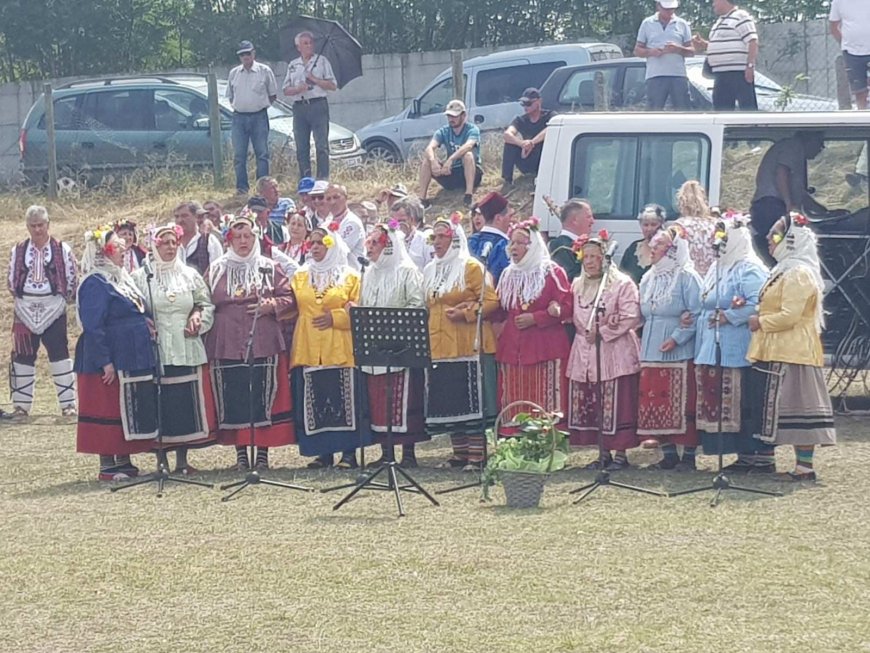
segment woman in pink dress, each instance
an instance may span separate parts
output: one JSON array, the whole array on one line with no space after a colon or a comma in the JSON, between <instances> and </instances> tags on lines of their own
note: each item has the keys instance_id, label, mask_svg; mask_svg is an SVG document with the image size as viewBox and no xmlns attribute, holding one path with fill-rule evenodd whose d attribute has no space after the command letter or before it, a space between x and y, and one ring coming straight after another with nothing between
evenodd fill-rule
<instances>
[{"instance_id":1,"label":"woman in pink dress","mask_svg":"<svg viewBox=\"0 0 870 653\"><path fill-rule=\"evenodd\" d=\"M578 253L582 253L582 273L572 284L573 302L572 315L576 333L568 362L569 391L568 422L571 444L577 446L597 446L600 429L602 433L602 445L598 459L587 465L588 469L620 470L628 467L626 450L637 446L637 420L639 360L639 341L635 330L640 324L639 290L631 278L612 265L607 280L603 279L605 253L609 244L609 236L603 229L596 238L581 236ZM599 378L596 359L596 332L600 333L601 392L603 411L598 409L598 388ZM594 303L601 283L606 283L602 296L604 310L598 319L598 328L594 314Z\"/></svg>"}]
</instances>

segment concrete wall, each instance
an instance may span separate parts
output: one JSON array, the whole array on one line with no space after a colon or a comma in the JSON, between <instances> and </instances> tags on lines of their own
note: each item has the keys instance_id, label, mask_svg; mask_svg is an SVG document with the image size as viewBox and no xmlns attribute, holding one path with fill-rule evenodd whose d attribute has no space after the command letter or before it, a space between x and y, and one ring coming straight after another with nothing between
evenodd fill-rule
<instances>
[{"instance_id":1,"label":"concrete wall","mask_svg":"<svg viewBox=\"0 0 870 653\"><path fill-rule=\"evenodd\" d=\"M445 51L419 53L363 55L363 77L354 80L330 99L331 120L354 130L376 120L398 113L421 91L432 78L450 65L450 53ZM836 81L833 63L839 52L838 45L829 34L827 20L817 20L806 23L765 24L760 26L761 47L759 65L760 70L782 84L792 84L796 74L803 73L810 79L796 86L797 91L836 98ZM42 91L42 82L25 82L0 85L0 185L7 184L15 178L18 164L17 134L29 108ZM464 59L494 51L489 49L470 49L463 52ZM286 63L280 62L273 66L280 83L286 70ZM623 37L611 39L624 47L633 45L633 38ZM228 68L216 70L219 77L225 78ZM57 85L71 80L54 80ZM521 46L508 46L500 49L510 49Z\"/></svg>"}]
</instances>

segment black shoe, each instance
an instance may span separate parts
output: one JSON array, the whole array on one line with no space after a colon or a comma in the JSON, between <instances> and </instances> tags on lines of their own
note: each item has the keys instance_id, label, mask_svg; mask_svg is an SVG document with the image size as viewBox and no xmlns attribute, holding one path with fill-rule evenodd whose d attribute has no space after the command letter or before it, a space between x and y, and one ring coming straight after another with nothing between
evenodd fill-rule
<instances>
[{"instance_id":1,"label":"black shoe","mask_svg":"<svg viewBox=\"0 0 870 653\"><path fill-rule=\"evenodd\" d=\"M332 467L334 463L332 455L326 455L324 456L320 456L316 458L311 462L307 464L307 469L323 469L327 468Z\"/></svg>"},{"instance_id":2,"label":"black shoe","mask_svg":"<svg viewBox=\"0 0 870 653\"><path fill-rule=\"evenodd\" d=\"M465 194L463 198L463 202L464 206L469 207L471 206L473 202L473 198L472 194Z\"/></svg>"},{"instance_id":3,"label":"black shoe","mask_svg":"<svg viewBox=\"0 0 870 653\"><path fill-rule=\"evenodd\" d=\"M748 474L772 474L776 472L776 468L775 463L768 463L766 464L750 465L750 467L747 471Z\"/></svg>"},{"instance_id":4,"label":"black shoe","mask_svg":"<svg viewBox=\"0 0 870 653\"><path fill-rule=\"evenodd\" d=\"M414 455L403 455L400 466L406 468L418 468L418 463Z\"/></svg>"},{"instance_id":5,"label":"black shoe","mask_svg":"<svg viewBox=\"0 0 870 653\"><path fill-rule=\"evenodd\" d=\"M723 467L722 471L732 473L747 473L751 471L753 464L747 461L738 459L738 460L730 464Z\"/></svg>"},{"instance_id":6,"label":"black shoe","mask_svg":"<svg viewBox=\"0 0 870 653\"><path fill-rule=\"evenodd\" d=\"M342 455L342 456L336 467L341 470L357 469L358 465L355 454L348 455Z\"/></svg>"},{"instance_id":7,"label":"black shoe","mask_svg":"<svg viewBox=\"0 0 870 653\"><path fill-rule=\"evenodd\" d=\"M647 469L656 470L663 470L667 471L675 469L680 462L681 462L679 458L675 456L666 456L658 462L647 467Z\"/></svg>"}]
</instances>

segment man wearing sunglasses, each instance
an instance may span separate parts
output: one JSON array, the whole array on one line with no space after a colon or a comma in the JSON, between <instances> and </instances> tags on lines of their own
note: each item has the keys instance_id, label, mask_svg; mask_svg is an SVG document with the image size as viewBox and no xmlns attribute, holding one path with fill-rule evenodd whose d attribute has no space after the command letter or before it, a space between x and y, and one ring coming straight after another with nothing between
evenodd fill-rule
<instances>
[{"instance_id":1,"label":"man wearing sunglasses","mask_svg":"<svg viewBox=\"0 0 870 653\"><path fill-rule=\"evenodd\" d=\"M246 195L250 189L247 171L247 158L249 143L253 148L256 161L256 178L269 176L269 149L268 145L269 125L267 110L277 97L277 83L273 72L270 67L255 61L255 52L253 44L249 41L241 41L237 51L241 64L233 68L228 75L226 97L233 109L232 132L232 140L237 193Z\"/></svg>"},{"instance_id":2,"label":"man wearing sunglasses","mask_svg":"<svg viewBox=\"0 0 870 653\"><path fill-rule=\"evenodd\" d=\"M502 167L502 177L504 182L503 193L513 184L513 176L515 167L523 174L537 175L548 122L555 112L542 109L542 102L539 90L535 88L527 88L518 100L524 111L522 115L516 117L505 131Z\"/></svg>"}]
</instances>

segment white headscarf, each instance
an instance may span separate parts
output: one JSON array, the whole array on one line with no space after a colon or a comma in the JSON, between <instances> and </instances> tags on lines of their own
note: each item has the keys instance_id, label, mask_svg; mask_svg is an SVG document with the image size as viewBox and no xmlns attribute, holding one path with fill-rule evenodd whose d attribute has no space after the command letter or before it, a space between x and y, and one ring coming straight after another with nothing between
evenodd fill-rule
<instances>
[{"instance_id":1,"label":"white headscarf","mask_svg":"<svg viewBox=\"0 0 870 653\"><path fill-rule=\"evenodd\" d=\"M306 261L300 271L307 271L310 285L316 292L325 293L329 288L341 285L351 269L348 263L348 248L344 241L337 232L331 231L324 226L316 227L313 231L324 232L324 238L331 237L334 243L327 248L326 254L322 260L318 262L309 253L306 257Z\"/></svg>"},{"instance_id":2,"label":"white headscarf","mask_svg":"<svg viewBox=\"0 0 870 653\"><path fill-rule=\"evenodd\" d=\"M79 293L83 285L84 280L93 275L100 275L115 288L117 292L131 301L144 313L144 298L130 275L126 270L112 262L105 254L105 247L114 241L118 241L117 246L121 247L120 238L109 226L85 232L85 249L81 262L82 275L76 294L78 323L82 324L81 317L79 313Z\"/></svg>"},{"instance_id":3,"label":"white headscarf","mask_svg":"<svg viewBox=\"0 0 870 653\"><path fill-rule=\"evenodd\" d=\"M773 257L778 261L771 272L769 283L779 276L791 270L803 267L811 274L818 292L816 307L816 328L819 333L824 329L823 299L824 285L817 249L817 238L809 226L797 224L795 219L798 215L793 213L788 217L783 217L773 226L772 231L780 224L785 228L784 237L777 245L773 252Z\"/></svg>"},{"instance_id":4,"label":"white headscarf","mask_svg":"<svg viewBox=\"0 0 870 653\"><path fill-rule=\"evenodd\" d=\"M451 231L451 246L442 258L435 257L424 267L423 278L424 291L427 297L439 297L455 290L461 291L465 289L466 265L470 258L466 236L460 223L444 219L438 219L433 226L433 234L436 226L445 225Z\"/></svg>"},{"instance_id":5,"label":"white headscarf","mask_svg":"<svg viewBox=\"0 0 870 653\"><path fill-rule=\"evenodd\" d=\"M387 225L374 226L375 231L385 233L387 238L387 243L377 260L372 262L370 267L363 277L361 293L361 303L365 306L378 306L378 296L392 297L403 282L403 278L399 273L400 268L407 268L417 271L417 266L409 256L404 240L404 233L396 227L392 229Z\"/></svg>"},{"instance_id":6,"label":"white headscarf","mask_svg":"<svg viewBox=\"0 0 870 653\"><path fill-rule=\"evenodd\" d=\"M714 237L724 225L725 236L722 240L719 251L719 257L708 270L704 280L704 296L715 290L717 270L721 265L720 273L723 278L736 266L742 263L754 266L767 271L767 267L755 250L749 225L748 216L740 215L726 216L718 223Z\"/></svg>"},{"instance_id":7,"label":"white headscarf","mask_svg":"<svg viewBox=\"0 0 870 653\"><path fill-rule=\"evenodd\" d=\"M191 267L183 263L179 256L174 257L172 261L163 261L158 251L158 246L161 236L166 233L172 233L179 237L179 229L173 222L152 230L150 237L149 250L150 248L149 263L153 268L155 281L158 287L166 294L180 294L193 291L196 287L195 275L196 271Z\"/></svg>"},{"instance_id":8,"label":"white headscarf","mask_svg":"<svg viewBox=\"0 0 870 653\"><path fill-rule=\"evenodd\" d=\"M542 294L547 277L553 265L548 250L538 229L519 224L511 231L521 230L528 234L530 239L530 244L526 253L520 261L515 263L512 259L509 265L501 274L497 289L498 296L502 307L508 310L524 305L530 304Z\"/></svg>"},{"instance_id":9,"label":"white headscarf","mask_svg":"<svg viewBox=\"0 0 870 653\"><path fill-rule=\"evenodd\" d=\"M681 271L685 270L695 274L694 268L689 253L688 243L682 235L672 227L656 234L649 244L653 247L661 239L666 239L672 244L667 252L658 262L654 263L641 280L640 289L641 300L646 303L650 303L655 307L659 302L669 301L678 282Z\"/></svg>"},{"instance_id":10,"label":"white headscarf","mask_svg":"<svg viewBox=\"0 0 870 653\"><path fill-rule=\"evenodd\" d=\"M248 224L254 233L253 245L250 252L246 255L242 256L234 252L232 246L209 267L209 285L213 292L222 276L226 277L226 292L229 296L233 296L240 291L245 296L256 294L263 286L270 291L274 272L274 262L261 254L259 235L255 225L251 219L246 217L236 217L230 220L228 234L232 233L232 229L241 224ZM261 269L268 270L266 274L261 273Z\"/></svg>"}]
</instances>

